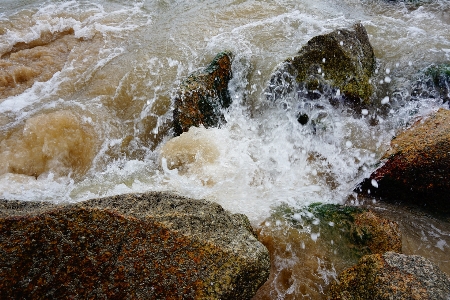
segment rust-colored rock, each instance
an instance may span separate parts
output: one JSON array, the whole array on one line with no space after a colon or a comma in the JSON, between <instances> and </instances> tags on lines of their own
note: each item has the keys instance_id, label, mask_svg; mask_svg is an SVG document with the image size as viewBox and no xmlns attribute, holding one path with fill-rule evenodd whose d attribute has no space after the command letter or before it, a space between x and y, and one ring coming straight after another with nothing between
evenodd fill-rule
<instances>
[{"instance_id":1,"label":"rust-colored rock","mask_svg":"<svg viewBox=\"0 0 450 300\"><path fill-rule=\"evenodd\" d=\"M364 245L369 249L368 253L375 254L382 254L389 251L402 253L402 246L401 233L397 223L380 217L375 214L371 211L364 211L364 212L356 215L354 223L354 234L361 237L365 237Z\"/></svg>"},{"instance_id":2,"label":"rust-colored rock","mask_svg":"<svg viewBox=\"0 0 450 300\"><path fill-rule=\"evenodd\" d=\"M439 270L439 268L423 257L414 255L408 256L392 252L388 252L384 254L367 255L362 258L357 265L346 270L339 275L337 281L332 284L330 288L328 299L340 299L385 300L391 299L442 300L447 300L450 295L450 280L448 276Z\"/></svg>"},{"instance_id":3,"label":"rust-colored rock","mask_svg":"<svg viewBox=\"0 0 450 300\"><path fill-rule=\"evenodd\" d=\"M382 159L383 165L371 174L370 178L365 180L357 190L357 191L381 197L386 200L401 201L417 204L441 213L450 213L450 110L440 109L438 112L415 123L412 127L401 133L391 141L391 148Z\"/></svg>"},{"instance_id":4,"label":"rust-colored rock","mask_svg":"<svg viewBox=\"0 0 450 300\"><path fill-rule=\"evenodd\" d=\"M184 132L188 131L191 126L198 126L202 125L206 128L220 126L221 123L225 122L222 110L231 104L231 99L228 90L228 83L232 77L231 67L232 61L232 54L227 51L218 54L206 69L199 73L191 74L181 85L174 99L173 124L175 136L177 136Z\"/></svg>"},{"instance_id":5,"label":"rust-colored rock","mask_svg":"<svg viewBox=\"0 0 450 300\"><path fill-rule=\"evenodd\" d=\"M0 201L0 293L3 299L53 299L57 298L98 299L249 299L267 278L270 266L267 248L257 241L246 217L242 215L228 213L219 205L201 200L192 200L167 193L147 193L123 195L91 200L79 204L55 205L34 202Z\"/></svg>"}]
</instances>

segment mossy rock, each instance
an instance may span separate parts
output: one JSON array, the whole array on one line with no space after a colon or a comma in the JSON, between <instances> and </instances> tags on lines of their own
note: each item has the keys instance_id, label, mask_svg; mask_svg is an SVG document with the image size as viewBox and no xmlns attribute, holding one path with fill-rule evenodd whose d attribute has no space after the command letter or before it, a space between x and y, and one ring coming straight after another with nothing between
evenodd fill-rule
<instances>
[{"instance_id":1,"label":"mossy rock","mask_svg":"<svg viewBox=\"0 0 450 300\"><path fill-rule=\"evenodd\" d=\"M274 101L287 96L296 97L300 94L304 94L308 99L317 99L323 96L333 103L338 103L342 102L354 105L368 105L374 90L370 80L375 70L376 64L374 53L366 31L362 24L358 23L347 29L339 29L325 35L320 35L313 38L299 51L297 55L284 61L273 74L266 92L267 97Z\"/></svg>"},{"instance_id":2,"label":"mossy rock","mask_svg":"<svg viewBox=\"0 0 450 300\"><path fill-rule=\"evenodd\" d=\"M262 223L258 230L259 239L269 250L271 257L271 272L269 278L256 294L255 299L265 299L270 292L276 289L279 295L288 295L293 298L298 299L305 295L312 299L322 299L329 283L334 279L335 275L356 264L363 255L374 253L382 253L386 250L401 251L400 233L396 223L376 217L373 213L360 207L334 204L315 203L302 208L295 208L287 204L283 204L274 208L270 217ZM381 240L394 242L385 242L386 247L382 250L379 246Z\"/></svg>"},{"instance_id":3,"label":"mossy rock","mask_svg":"<svg viewBox=\"0 0 450 300\"><path fill-rule=\"evenodd\" d=\"M218 127L225 122L223 113L223 109L228 108L232 101L228 89L228 84L232 77L231 65L232 63L232 53L228 51L223 51L216 55L212 62L202 71L191 74L181 84L174 98L173 125L175 137L184 132L188 131L191 126L198 126L202 125L206 128L213 127Z\"/></svg>"},{"instance_id":4,"label":"mossy rock","mask_svg":"<svg viewBox=\"0 0 450 300\"><path fill-rule=\"evenodd\" d=\"M438 65L433 65L426 70L425 74L431 76L435 89L438 91L444 102L450 101L450 63L446 63Z\"/></svg>"},{"instance_id":5,"label":"mossy rock","mask_svg":"<svg viewBox=\"0 0 450 300\"><path fill-rule=\"evenodd\" d=\"M418 100L426 98L441 98L445 102L450 102L450 61L449 63L433 64L428 67L420 72L416 77L412 87L411 96L411 100Z\"/></svg>"},{"instance_id":6,"label":"mossy rock","mask_svg":"<svg viewBox=\"0 0 450 300\"><path fill-rule=\"evenodd\" d=\"M275 208L271 218L275 222L281 220L288 222L290 226L300 231L320 232L320 239L327 241L333 240L337 251L340 256L356 261L364 255L392 251L401 252L401 235L397 223L381 218L369 210L354 206L331 204L314 203L302 209L295 209L285 204Z\"/></svg>"}]
</instances>

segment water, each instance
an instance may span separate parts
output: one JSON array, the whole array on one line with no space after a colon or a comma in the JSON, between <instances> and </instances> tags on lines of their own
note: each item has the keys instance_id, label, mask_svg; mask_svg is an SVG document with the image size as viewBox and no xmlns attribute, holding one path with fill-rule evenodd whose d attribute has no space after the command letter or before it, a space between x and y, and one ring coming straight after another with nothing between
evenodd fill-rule
<instances>
[{"instance_id":1,"label":"water","mask_svg":"<svg viewBox=\"0 0 450 300\"><path fill-rule=\"evenodd\" d=\"M217 202L230 211L247 214L254 226L259 227L270 214L271 209L284 202L296 208L314 202L345 203L357 183L368 176L398 130L416 118L446 106L438 99L423 99L419 102L404 102L408 95L405 90L419 71L431 64L450 60L450 2L440 0L417 7L380 1L341 0L281 1L133 1L125 5L118 1L3 1L0 8L0 198L11 199L71 202L121 193L166 190L195 198L204 198ZM312 114L327 115L315 130L299 124L296 119L297 109L305 103L285 99L284 105L274 105L265 99L264 90L272 72L281 61L293 55L312 37L359 22L365 26L379 63L377 82L377 101L390 103L384 117L363 112L360 119L326 105ZM233 70L234 78L228 87L234 102L225 115L228 124L220 129L194 129L176 139L172 139L170 124L172 116L171 98L182 78L208 64L216 53L226 49L234 53ZM449 250L448 231L443 231L444 242L429 246L436 248L435 258ZM287 297L285 292L276 292L273 297ZM369 126L372 117L377 125ZM321 266L329 271L333 266Z\"/></svg>"}]
</instances>

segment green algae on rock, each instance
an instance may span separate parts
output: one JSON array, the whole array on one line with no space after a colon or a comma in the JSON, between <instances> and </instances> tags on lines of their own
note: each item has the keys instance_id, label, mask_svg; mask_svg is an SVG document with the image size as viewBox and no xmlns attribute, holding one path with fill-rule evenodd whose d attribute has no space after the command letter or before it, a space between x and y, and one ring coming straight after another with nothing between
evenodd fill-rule
<instances>
[{"instance_id":1,"label":"green algae on rock","mask_svg":"<svg viewBox=\"0 0 450 300\"><path fill-rule=\"evenodd\" d=\"M434 65L427 69L426 74L431 76L435 87L439 93L442 98L444 102L450 101L450 63L444 63L446 64Z\"/></svg>"},{"instance_id":2,"label":"green algae on rock","mask_svg":"<svg viewBox=\"0 0 450 300\"><path fill-rule=\"evenodd\" d=\"M291 93L306 90L306 97L316 99L324 95L332 102L342 101L353 105L369 105L373 89L370 79L375 70L375 56L366 31L362 24L357 23L350 29L340 29L327 34L314 37L299 51L297 55L284 61L272 76L266 94L270 100L276 100Z\"/></svg>"},{"instance_id":3,"label":"green algae on rock","mask_svg":"<svg viewBox=\"0 0 450 300\"><path fill-rule=\"evenodd\" d=\"M450 189L450 110L439 109L435 114L416 122L413 126L398 135L392 140L390 149L382 158L383 165L375 171L358 187L355 191L379 197L388 201L400 201L415 204L434 212L448 214L450 213L449 197Z\"/></svg>"},{"instance_id":4,"label":"green algae on rock","mask_svg":"<svg viewBox=\"0 0 450 300\"><path fill-rule=\"evenodd\" d=\"M226 212L220 205L202 200L194 200L168 193L153 193L120 195L73 204L59 205L31 202L0 200L0 293L4 299L34 298L56 298L161 299L250 299L267 278L270 264L268 251L256 238L245 216Z\"/></svg>"},{"instance_id":5,"label":"green algae on rock","mask_svg":"<svg viewBox=\"0 0 450 300\"><path fill-rule=\"evenodd\" d=\"M438 267L423 257L414 255L409 256L392 252L387 252L384 254L379 254L367 255L362 258L357 265L344 271L331 286L329 292L328 299L374 299L378 300L391 299L410 299L447 300L450 295L450 280L447 274L440 271Z\"/></svg>"},{"instance_id":6,"label":"green algae on rock","mask_svg":"<svg viewBox=\"0 0 450 300\"><path fill-rule=\"evenodd\" d=\"M175 135L177 136L184 132L188 131L191 126L198 126L202 125L206 128L213 127L217 127L225 121L222 110L228 107L232 101L228 91L228 84L232 76L231 68L232 60L232 53L227 50L216 55L213 61L203 71L189 75L187 79L182 82L178 90L174 99L173 126Z\"/></svg>"},{"instance_id":7,"label":"green algae on rock","mask_svg":"<svg viewBox=\"0 0 450 300\"><path fill-rule=\"evenodd\" d=\"M365 254L382 253L386 251L401 251L401 236L397 223L377 217L373 212L359 207L343 205L315 203L303 209L295 209L287 205L282 205L274 209L272 216L263 223L259 230L259 239L269 250L272 262L269 280L260 288L254 299L268 299L267 294L276 289L281 295L285 294L294 299L307 295L312 299L320 299L330 282L336 278L336 274L353 265Z\"/></svg>"},{"instance_id":8,"label":"green algae on rock","mask_svg":"<svg viewBox=\"0 0 450 300\"><path fill-rule=\"evenodd\" d=\"M338 251L342 251L341 256L351 255L357 259L366 254L383 253L387 251L392 251L401 252L401 235L397 223L381 218L371 211L355 206L333 204L313 203L307 207L305 211L296 210L284 205L277 208L273 216L277 218L281 217L291 221L291 227L302 229L309 227L313 231L320 232L320 237L325 240L333 240L337 247ZM340 240L343 244L338 247Z\"/></svg>"},{"instance_id":9,"label":"green algae on rock","mask_svg":"<svg viewBox=\"0 0 450 300\"><path fill-rule=\"evenodd\" d=\"M444 103L450 102L450 63L443 63L439 64L433 64L420 72L412 86L411 93L411 100L419 100L425 98L433 98L442 99Z\"/></svg>"}]
</instances>

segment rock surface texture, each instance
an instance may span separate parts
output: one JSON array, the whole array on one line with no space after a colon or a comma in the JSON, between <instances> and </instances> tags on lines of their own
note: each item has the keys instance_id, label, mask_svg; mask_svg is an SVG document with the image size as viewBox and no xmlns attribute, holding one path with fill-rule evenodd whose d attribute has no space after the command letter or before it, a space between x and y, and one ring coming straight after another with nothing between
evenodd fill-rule
<instances>
[{"instance_id":1,"label":"rock surface texture","mask_svg":"<svg viewBox=\"0 0 450 300\"><path fill-rule=\"evenodd\" d=\"M333 283L330 289L328 299L372 299L377 300L388 299L447 300L450 296L450 279L446 274L440 271L438 267L423 257L414 255L409 256L392 252L386 252L384 255L378 254L364 256L357 265L344 271L339 276L337 281Z\"/></svg>"},{"instance_id":2,"label":"rock surface texture","mask_svg":"<svg viewBox=\"0 0 450 300\"><path fill-rule=\"evenodd\" d=\"M388 200L409 202L417 204L438 212L445 213L450 213L450 110L441 109L436 113L415 123L412 127L401 133L391 141L391 147L381 160L385 163L373 173L370 178L365 180L357 190L362 192L381 197Z\"/></svg>"},{"instance_id":3,"label":"rock surface texture","mask_svg":"<svg viewBox=\"0 0 450 300\"><path fill-rule=\"evenodd\" d=\"M290 95L296 97L300 96L314 100L323 96L333 103L344 102L350 104L368 104L374 89L369 81L375 69L375 56L366 31L362 24L358 23L350 29L339 29L325 35L320 35L313 38L293 57L286 60L273 75L266 93L269 99L274 100Z\"/></svg>"},{"instance_id":4,"label":"rock surface texture","mask_svg":"<svg viewBox=\"0 0 450 300\"><path fill-rule=\"evenodd\" d=\"M206 128L211 127L216 127L225 122L222 110L231 104L231 99L228 90L228 84L232 76L231 66L232 62L232 54L226 51L218 54L206 69L201 72L192 74L181 84L177 93L174 99L173 124L175 136L177 136L184 132L188 131L191 126L198 126L202 125Z\"/></svg>"},{"instance_id":5,"label":"rock surface texture","mask_svg":"<svg viewBox=\"0 0 450 300\"><path fill-rule=\"evenodd\" d=\"M153 193L121 195L66 205L54 205L34 202L0 201L0 293L3 299L53 299L57 298L76 299L250 299L269 276L270 261L267 249L257 240L245 215L227 213L220 205L201 200L193 200L167 193Z\"/></svg>"}]
</instances>

